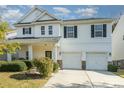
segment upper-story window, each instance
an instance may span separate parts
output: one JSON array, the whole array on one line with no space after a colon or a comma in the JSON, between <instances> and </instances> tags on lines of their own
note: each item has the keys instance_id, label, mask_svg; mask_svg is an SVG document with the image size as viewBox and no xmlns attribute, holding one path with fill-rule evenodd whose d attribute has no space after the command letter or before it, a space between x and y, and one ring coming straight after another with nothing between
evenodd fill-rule
<instances>
[{"instance_id":1,"label":"upper-story window","mask_svg":"<svg viewBox=\"0 0 124 93\"><path fill-rule=\"evenodd\" d=\"M67 38L74 38L74 26L71 26L66 28L67 30L66 34L67 32Z\"/></svg>"},{"instance_id":2,"label":"upper-story window","mask_svg":"<svg viewBox=\"0 0 124 93\"><path fill-rule=\"evenodd\" d=\"M48 26L49 35L52 35L53 33L53 27L52 26Z\"/></svg>"},{"instance_id":3,"label":"upper-story window","mask_svg":"<svg viewBox=\"0 0 124 93\"><path fill-rule=\"evenodd\" d=\"M77 26L64 26L64 38L77 38Z\"/></svg>"},{"instance_id":4,"label":"upper-story window","mask_svg":"<svg viewBox=\"0 0 124 93\"><path fill-rule=\"evenodd\" d=\"M23 35L27 34L31 34L31 27L27 28L23 28Z\"/></svg>"},{"instance_id":5,"label":"upper-story window","mask_svg":"<svg viewBox=\"0 0 124 93\"><path fill-rule=\"evenodd\" d=\"M103 37L103 25L94 25L94 36L97 37Z\"/></svg>"},{"instance_id":6,"label":"upper-story window","mask_svg":"<svg viewBox=\"0 0 124 93\"><path fill-rule=\"evenodd\" d=\"M45 35L45 26L41 26L41 35Z\"/></svg>"},{"instance_id":7,"label":"upper-story window","mask_svg":"<svg viewBox=\"0 0 124 93\"><path fill-rule=\"evenodd\" d=\"M107 35L107 30L106 32L107 28L107 25L105 24L102 24L98 25L91 25L91 36L92 38L97 37L106 37Z\"/></svg>"}]
</instances>

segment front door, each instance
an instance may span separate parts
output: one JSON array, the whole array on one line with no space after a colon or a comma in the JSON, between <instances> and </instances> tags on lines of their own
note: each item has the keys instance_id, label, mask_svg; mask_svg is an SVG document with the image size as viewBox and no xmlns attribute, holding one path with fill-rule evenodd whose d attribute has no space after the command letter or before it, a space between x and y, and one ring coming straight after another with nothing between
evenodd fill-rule
<instances>
[{"instance_id":1,"label":"front door","mask_svg":"<svg viewBox=\"0 0 124 93\"><path fill-rule=\"evenodd\" d=\"M45 57L47 57L51 59L52 59L52 51L45 51Z\"/></svg>"}]
</instances>

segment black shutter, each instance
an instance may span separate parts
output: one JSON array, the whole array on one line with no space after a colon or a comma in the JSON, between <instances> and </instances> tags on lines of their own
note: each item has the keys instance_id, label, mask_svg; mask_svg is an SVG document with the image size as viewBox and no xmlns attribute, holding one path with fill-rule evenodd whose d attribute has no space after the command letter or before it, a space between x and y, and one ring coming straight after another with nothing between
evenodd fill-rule
<instances>
[{"instance_id":1,"label":"black shutter","mask_svg":"<svg viewBox=\"0 0 124 93\"><path fill-rule=\"evenodd\" d=\"M67 33L67 29L66 28L68 27L64 26L64 38L67 38L67 34L65 33Z\"/></svg>"},{"instance_id":2,"label":"black shutter","mask_svg":"<svg viewBox=\"0 0 124 93\"><path fill-rule=\"evenodd\" d=\"M103 24L103 37L106 37L107 35L106 31L107 25L105 24Z\"/></svg>"},{"instance_id":3,"label":"black shutter","mask_svg":"<svg viewBox=\"0 0 124 93\"><path fill-rule=\"evenodd\" d=\"M31 26L29 29L29 34L31 34Z\"/></svg>"},{"instance_id":4,"label":"black shutter","mask_svg":"<svg viewBox=\"0 0 124 93\"><path fill-rule=\"evenodd\" d=\"M25 33L25 28L23 28L23 36Z\"/></svg>"},{"instance_id":5,"label":"black shutter","mask_svg":"<svg viewBox=\"0 0 124 93\"><path fill-rule=\"evenodd\" d=\"M91 25L91 37L94 38L94 25Z\"/></svg>"},{"instance_id":6,"label":"black shutter","mask_svg":"<svg viewBox=\"0 0 124 93\"><path fill-rule=\"evenodd\" d=\"M74 37L77 38L77 26L74 26Z\"/></svg>"}]
</instances>

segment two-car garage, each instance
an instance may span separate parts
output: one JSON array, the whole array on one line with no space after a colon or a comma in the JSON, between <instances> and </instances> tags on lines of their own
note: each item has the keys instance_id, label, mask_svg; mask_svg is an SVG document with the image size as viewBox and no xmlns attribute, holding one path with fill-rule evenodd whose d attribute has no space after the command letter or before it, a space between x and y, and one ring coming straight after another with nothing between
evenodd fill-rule
<instances>
[{"instance_id":1,"label":"two-car garage","mask_svg":"<svg viewBox=\"0 0 124 93\"><path fill-rule=\"evenodd\" d=\"M91 70L107 70L108 61L107 60L107 53L101 52L87 52L86 55L86 64L85 62L86 66L85 68ZM79 52L64 52L62 55L63 68L66 69L82 69L82 63L81 59L83 55Z\"/></svg>"}]
</instances>

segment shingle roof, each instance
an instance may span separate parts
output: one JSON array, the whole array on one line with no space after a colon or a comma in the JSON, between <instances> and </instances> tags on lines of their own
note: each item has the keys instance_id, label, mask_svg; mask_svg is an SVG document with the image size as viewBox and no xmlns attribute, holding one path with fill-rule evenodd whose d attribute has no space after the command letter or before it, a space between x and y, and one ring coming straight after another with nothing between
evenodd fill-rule
<instances>
[{"instance_id":1,"label":"shingle roof","mask_svg":"<svg viewBox=\"0 0 124 93\"><path fill-rule=\"evenodd\" d=\"M106 19L110 20L108 19L112 20L112 18L86 18L82 19L67 19L62 21L77 21L90 20L102 20Z\"/></svg>"}]
</instances>

